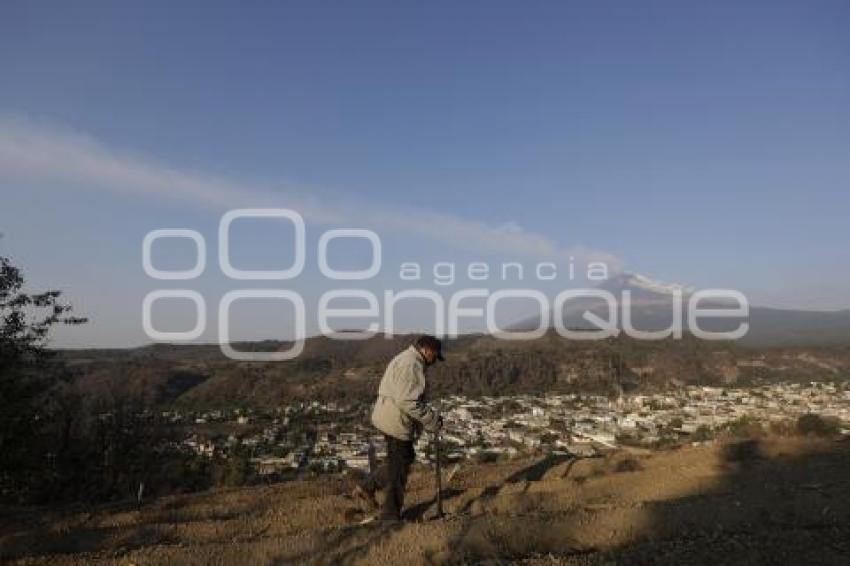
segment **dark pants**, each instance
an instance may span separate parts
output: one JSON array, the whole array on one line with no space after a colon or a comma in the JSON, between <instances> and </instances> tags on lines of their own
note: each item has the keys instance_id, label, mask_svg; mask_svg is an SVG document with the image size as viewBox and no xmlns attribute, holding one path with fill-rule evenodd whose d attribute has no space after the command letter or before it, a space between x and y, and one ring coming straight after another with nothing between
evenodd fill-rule
<instances>
[{"instance_id":1,"label":"dark pants","mask_svg":"<svg viewBox=\"0 0 850 566\"><path fill-rule=\"evenodd\" d=\"M381 514L382 518L400 519L404 501L405 488L410 467L414 461L415 457L413 442L400 440L390 436L385 435L387 450L387 459L384 465L380 467L378 471L367 479L365 487L371 492L381 489L385 490L385 494L383 509Z\"/></svg>"}]
</instances>

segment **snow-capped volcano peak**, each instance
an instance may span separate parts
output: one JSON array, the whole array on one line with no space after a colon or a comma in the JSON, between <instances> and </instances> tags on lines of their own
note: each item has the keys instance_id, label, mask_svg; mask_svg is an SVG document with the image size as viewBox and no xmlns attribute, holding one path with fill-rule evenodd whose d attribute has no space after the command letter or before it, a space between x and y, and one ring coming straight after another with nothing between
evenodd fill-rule
<instances>
[{"instance_id":1,"label":"snow-capped volcano peak","mask_svg":"<svg viewBox=\"0 0 850 566\"><path fill-rule=\"evenodd\" d=\"M623 273L627 278L627 285L637 287L645 290L670 295L676 292L681 292L683 296L691 294L696 290L692 287L683 285L678 283L670 283L651 279L643 275L634 273Z\"/></svg>"},{"instance_id":2,"label":"snow-capped volcano peak","mask_svg":"<svg viewBox=\"0 0 850 566\"><path fill-rule=\"evenodd\" d=\"M653 279L637 273L623 272L609 280L600 287L610 290L625 290L634 289L662 295L672 295L679 291L683 297L691 294L695 291L694 287L684 285L677 283L669 283Z\"/></svg>"}]
</instances>

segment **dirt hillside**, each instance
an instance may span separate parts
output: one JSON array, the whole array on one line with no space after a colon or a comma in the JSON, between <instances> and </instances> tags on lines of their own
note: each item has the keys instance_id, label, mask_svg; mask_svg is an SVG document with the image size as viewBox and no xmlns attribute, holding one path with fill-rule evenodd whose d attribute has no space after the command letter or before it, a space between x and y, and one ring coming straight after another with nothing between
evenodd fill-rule
<instances>
[{"instance_id":1,"label":"dirt hillside","mask_svg":"<svg viewBox=\"0 0 850 566\"><path fill-rule=\"evenodd\" d=\"M356 499L351 497L351 481L341 477L159 499L141 507L118 506L48 512L5 511L0 526L0 560L31 564L266 564L278 563L425 564L453 563L598 564L618 563L653 564L783 563L850 564L850 443L799 439L771 439L696 447L650 454L620 452L592 459L547 458L462 467L445 489L445 509L451 516L439 521L421 520L433 494L431 471L422 467L412 476L407 522L397 525L358 524L366 515Z\"/></svg>"}]
</instances>

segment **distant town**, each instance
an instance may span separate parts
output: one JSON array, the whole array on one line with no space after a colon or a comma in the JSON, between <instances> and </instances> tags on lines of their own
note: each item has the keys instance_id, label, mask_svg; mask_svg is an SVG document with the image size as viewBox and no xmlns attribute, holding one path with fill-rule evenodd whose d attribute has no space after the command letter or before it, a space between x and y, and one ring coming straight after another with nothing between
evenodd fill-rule
<instances>
[{"instance_id":1,"label":"distant town","mask_svg":"<svg viewBox=\"0 0 850 566\"><path fill-rule=\"evenodd\" d=\"M653 448L691 442L709 442L720 432L755 423L767 430L788 425L804 415L814 414L833 423L840 434L850 434L850 388L845 384L811 382L807 384L781 383L743 389L700 386L685 387L673 392L613 398L578 394L468 398L453 395L439 402L445 423L442 436L445 459L457 461L470 458L481 461L544 453L590 456L625 445ZM257 476L268 480L297 478L309 474L336 472L351 468L365 470L385 454L384 440L369 424L369 405L301 402L268 410L241 409L186 412L175 410L160 413L163 419L188 431L175 447L204 458L226 459L236 452L246 456ZM432 458L428 434L422 434L417 443L418 458L424 462Z\"/></svg>"}]
</instances>

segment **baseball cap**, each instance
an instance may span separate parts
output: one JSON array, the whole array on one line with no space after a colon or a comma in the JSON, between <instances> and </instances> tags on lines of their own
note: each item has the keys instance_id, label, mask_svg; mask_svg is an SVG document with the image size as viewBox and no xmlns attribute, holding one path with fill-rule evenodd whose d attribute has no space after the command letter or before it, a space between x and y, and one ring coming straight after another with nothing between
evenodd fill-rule
<instances>
[{"instance_id":1,"label":"baseball cap","mask_svg":"<svg viewBox=\"0 0 850 566\"><path fill-rule=\"evenodd\" d=\"M414 345L418 348L429 348L434 350L437 354L437 359L441 361L445 360L442 349L442 341L434 336L428 335L422 335L415 341Z\"/></svg>"}]
</instances>

